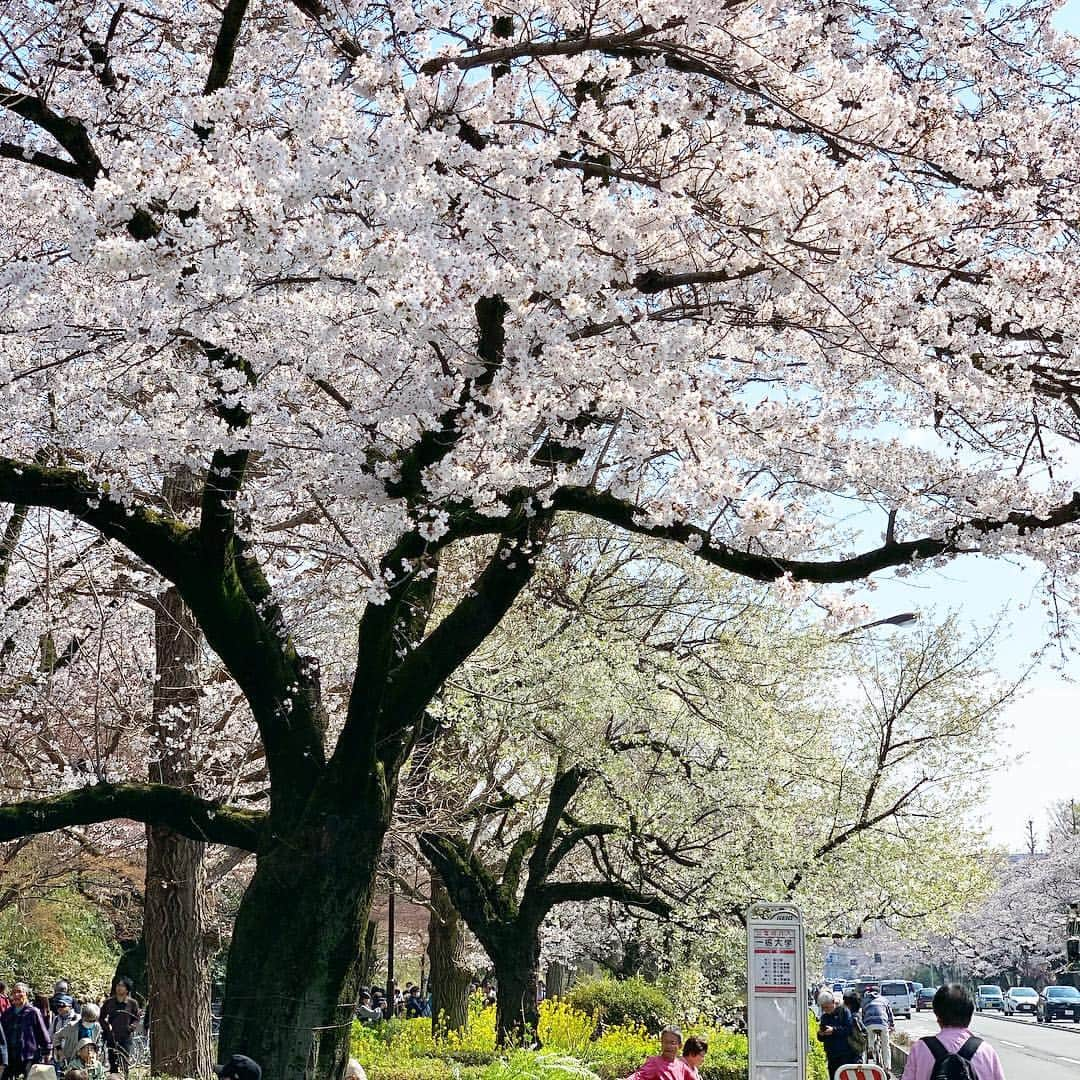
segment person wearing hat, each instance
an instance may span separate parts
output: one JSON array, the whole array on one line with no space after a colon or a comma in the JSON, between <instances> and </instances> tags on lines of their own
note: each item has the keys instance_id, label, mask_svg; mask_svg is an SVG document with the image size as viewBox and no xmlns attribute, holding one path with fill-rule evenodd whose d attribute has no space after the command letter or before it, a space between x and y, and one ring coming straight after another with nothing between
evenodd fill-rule
<instances>
[{"instance_id":1,"label":"person wearing hat","mask_svg":"<svg viewBox=\"0 0 1080 1080\"><path fill-rule=\"evenodd\" d=\"M234 1054L223 1064L214 1066L214 1071L217 1076L231 1080L261 1080L262 1073L259 1065L249 1057L239 1054Z\"/></svg>"},{"instance_id":2,"label":"person wearing hat","mask_svg":"<svg viewBox=\"0 0 1080 1080\"><path fill-rule=\"evenodd\" d=\"M86 1073L88 1080L105 1080L106 1072L104 1065L98 1058L98 1049L91 1038L84 1038L79 1041L77 1048L76 1059L71 1065Z\"/></svg>"},{"instance_id":3,"label":"person wearing hat","mask_svg":"<svg viewBox=\"0 0 1080 1080\"><path fill-rule=\"evenodd\" d=\"M64 1028L78 1021L78 1016L74 1010L74 999L69 995L60 995L55 998L54 1012L49 1023L49 1030L51 1042L55 1046L60 1034Z\"/></svg>"},{"instance_id":4,"label":"person wearing hat","mask_svg":"<svg viewBox=\"0 0 1080 1080\"><path fill-rule=\"evenodd\" d=\"M80 1014L73 1022L62 1029L54 1041L54 1055L62 1067L77 1067L76 1061L79 1042L88 1038L94 1042L100 1058L104 1053L103 1030L98 1022L99 1010L95 1004L88 1002L82 1006Z\"/></svg>"}]
</instances>

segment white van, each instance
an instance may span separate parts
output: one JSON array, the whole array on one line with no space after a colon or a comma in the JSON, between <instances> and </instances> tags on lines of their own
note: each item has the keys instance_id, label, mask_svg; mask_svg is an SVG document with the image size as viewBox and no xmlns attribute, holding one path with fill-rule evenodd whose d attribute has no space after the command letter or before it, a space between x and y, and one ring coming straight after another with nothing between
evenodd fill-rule
<instances>
[{"instance_id":1,"label":"white van","mask_svg":"<svg viewBox=\"0 0 1080 1080\"><path fill-rule=\"evenodd\" d=\"M894 980L883 980L880 984L880 996L886 1000L893 1011L894 1016L910 1019L912 1006L908 983Z\"/></svg>"}]
</instances>

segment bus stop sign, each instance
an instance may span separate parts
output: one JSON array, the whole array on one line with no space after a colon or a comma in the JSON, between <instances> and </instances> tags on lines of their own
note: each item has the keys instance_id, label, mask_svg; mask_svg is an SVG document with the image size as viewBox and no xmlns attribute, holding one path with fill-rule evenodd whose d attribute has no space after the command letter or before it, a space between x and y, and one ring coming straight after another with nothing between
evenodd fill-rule
<instances>
[{"instance_id":1,"label":"bus stop sign","mask_svg":"<svg viewBox=\"0 0 1080 1080\"><path fill-rule=\"evenodd\" d=\"M805 1080L809 1035L803 922L799 910L791 905L757 905L750 909L747 925L748 939L748 976L747 1013L749 1044L749 1080Z\"/></svg>"}]
</instances>

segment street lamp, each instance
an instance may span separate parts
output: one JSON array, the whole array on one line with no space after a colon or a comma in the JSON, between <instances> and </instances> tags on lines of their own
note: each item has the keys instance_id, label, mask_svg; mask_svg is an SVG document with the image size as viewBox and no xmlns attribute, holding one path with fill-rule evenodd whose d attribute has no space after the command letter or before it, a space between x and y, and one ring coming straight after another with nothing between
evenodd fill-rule
<instances>
[{"instance_id":1,"label":"street lamp","mask_svg":"<svg viewBox=\"0 0 1080 1080\"><path fill-rule=\"evenodd\" d=\"M851 628L839 634L837 638L844 638L861 631L885 625L900 626L909 624L918 620L920 616L918 612L903 612Z\"/></svg>"}]
</instances>

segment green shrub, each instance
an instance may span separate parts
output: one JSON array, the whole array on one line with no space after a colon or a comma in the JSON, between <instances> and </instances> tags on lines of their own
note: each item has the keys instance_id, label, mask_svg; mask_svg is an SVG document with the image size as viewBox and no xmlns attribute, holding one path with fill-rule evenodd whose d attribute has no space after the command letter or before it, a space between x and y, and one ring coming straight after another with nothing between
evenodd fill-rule
<instances>
[{"instance_id":1,"label":"green shrub","mask_svg":"<svg viewBox=\"0 0 1080 1080\"><path fill-rule=\"evenodd\" d=\"M827 1062L823 1044L814 1037L812 1033L816 1031L819 1024L817 1017L811 1012L809 1029L811 1033L810 1050L807 1060L807 1080L830 1080Z\"/></svg>"},{"instance_id":2,"label":"green shrub","mask_svg":"<svg viewBox=\"0 0 1080 1080\"><path fill-rule=\"evenodd\" d=\"M111 927L96 907L73 889L60 889L46 899L32 901L26 911L12 905L0 913L0 971L10 979L22 979L40 990L50 991L54 981L62 976L68 979L73 991L84 997L96 996L108 987L119 953Z\"/></svg>"},{"instance_id":3,"label":"green shrub","mask_svg":"<svg viewBox=\"0 0 1080 1080\"><path fill-rule=\"evenodd\" d=\"M565 1000L573 1008L593 1016L602 1026L621 1025L641 1026L651 1034L656 1034L673 1019L674 1007L660 989L639 977L625 980L617 980L606 978L581 982L572 987Z\"/></svg>"},{"instance_id":4,"label":"green shrub","mask_svg":"<svg viewBox=\"0 0 1080 1080\"><path fill-rule=\"evenodd\" d=\"M448 1063L433 1058L414 1058L396 1064L374 1065L366 1069L369 1080L455 1080L453 1070Z\"/></svg>"}]
</instances>

